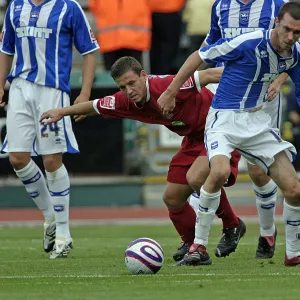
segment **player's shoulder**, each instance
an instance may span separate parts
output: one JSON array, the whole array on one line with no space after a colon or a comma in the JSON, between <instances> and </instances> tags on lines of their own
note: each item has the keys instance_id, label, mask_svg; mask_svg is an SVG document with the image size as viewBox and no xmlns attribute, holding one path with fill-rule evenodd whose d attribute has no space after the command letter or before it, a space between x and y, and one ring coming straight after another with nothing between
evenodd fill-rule
<instances>
[{"instance_id":1,"label":"player's shoulder","mask_svg":"<svg viewBox=\"0 0 300 300\"><path fill-rule=\"evenodd\" d=\"M175 76L176 75L148 75L148 82L150 91L155 94L157 93L159 94L163 92L169 85L172 81Z\"/></svg>"},{"instance_id":2,"label":"player's shoulder","mask_svg":"<svg viewBox=\"0 0 300 300\"><path fill-rule=\"evenodd\" d=\"M253 44L261 42L264 38L266 31L267 30L259 30L251 32L242 34L232 39L231 40L233 44L238 43L236 44L244 43L249 44Z\"/></svg>"},{"instance_id":3,"label":"player's shoulder","mask_svg":"<svg viewBox=\"0 0 300 300\"><path fill-rule=\"evenodd\" d=\"M271 2L275 3L275 5L280 6L284 4L285 3L289 2L289 0L268 0Z\"/></svg>"},{"instance_id":4,"label":"player's shoulder","mask_svg":"<svg viewBox=\"0 0 300 300\"><path fill-rule=\"evenodd\" d=\"M21 7L24 5L25 1L23 0L11 0L8 5L8 9L9 8L13 6L16 11L21 10Z\"/></svg>"},{"instance_id":5,"label":"player's shoulder","mask_svg":"<svg viewBox=\"0 0 300 300\"><path fill-rule=\"evenodd\" d=\"M66 4L68 9L78 9L82 10L82 8L79 3L75 0L54 0L57 2L62 2Z\"/></svg>"},{"instance_id":6,"label":"player's shoulder","mask_svg":"<svg viewBox=\"0 0 300 300\"><path fill-rule=\"evenodd\" d=\"M156 75L150 74L152 75L148 75L148 81L150 86L154 85L158 85L159 86L165 83L165 82L169 82L173 80L174 76L175 75Z\"/></svg>"},{"instance_id":7,"label":"player's shoulder","mask_svg":"<svg viewBox=\"0 0 300 300\"><path fill-rule=\"evenodd\" d=\"M221 4L230 4L230 1L231 0L215 0L212 6L214 8ZM228 1L229 3L227 3Z\"/></svg>"}]
</instances>

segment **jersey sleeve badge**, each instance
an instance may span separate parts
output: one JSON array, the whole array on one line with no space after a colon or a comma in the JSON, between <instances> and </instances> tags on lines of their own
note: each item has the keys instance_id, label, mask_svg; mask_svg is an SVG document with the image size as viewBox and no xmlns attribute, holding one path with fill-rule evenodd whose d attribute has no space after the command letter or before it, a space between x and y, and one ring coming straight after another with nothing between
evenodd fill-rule
<instances>
[{"instance_id":1,"label":"jersey sleeve badge","mask_svg":"<svg viewBox=\"0 0 300 300\"><path fill-rule=\"evenodd\" d=\"M101 99L100 99L99 103L101 108L115 110L115 97L113 96L107 96L105 97Z\"/></svg>"},{"instance_id":2,"label":"jersey sleeve badge","mask_svg":"<svg viewBox=\"0 0 300 300\"><path fill-rule=\"evenodd\" d=\"M191 77L189 77L187 81L181 86L180 90L193 88L194 86L194 85L193 81Z\"/></svg>"}]
</instances>

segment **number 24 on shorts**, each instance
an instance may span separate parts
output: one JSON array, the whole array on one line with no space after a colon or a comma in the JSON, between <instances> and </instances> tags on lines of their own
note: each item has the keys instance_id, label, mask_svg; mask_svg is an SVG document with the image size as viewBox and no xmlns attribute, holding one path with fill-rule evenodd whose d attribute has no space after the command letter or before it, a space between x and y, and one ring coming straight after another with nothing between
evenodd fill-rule
<instances>
[{"instance_id":1,"label":"number 24 on shorts","mask_svg":"<svg viewBox=\"0 0 300 300\"><path fill-rule=\"evenodd\" d=\"M47 125L43 124L41 124L42 128L41 126L41 136L42 138L46 137L47 139L48 135L48 131L53 132L55 132L55 136L58 136L59 134L59 128L57 122L55 122L55 123Z\"/></svg>"}]
</instances>

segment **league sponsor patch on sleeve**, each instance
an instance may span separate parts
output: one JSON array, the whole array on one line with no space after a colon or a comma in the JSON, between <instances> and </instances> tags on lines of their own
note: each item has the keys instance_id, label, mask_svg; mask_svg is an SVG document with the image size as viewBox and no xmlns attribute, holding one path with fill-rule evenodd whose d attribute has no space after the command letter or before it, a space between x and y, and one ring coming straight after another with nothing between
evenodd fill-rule
<instances>
[{"instance_id":1,"label":"league sponsor patch on sleeve","mask_svg":"<svg viewBox=\"0 0 300 300\"><path fill-rule=\"evenodd\" d=\"M96 42L96 37L93 31L92 30L91 28L90 30L90 35L92 42Z\"/></svg>"},{"instance_id":2,"label":"league sponsor patch on sleeve","mask_svg":"<svg viewBox=\"0 0 300 300\"><path fill-rule=\"evenodd\" d=\"M189 77L187 81L181 86L180 90L193 88L194 86L194 85L193 81L191 77Z\"/></svg>"},{"instance_id":3,"label":"league sponsor patch on sleeve","mask_svg":"<svg viewBox=\"0 0 300 300\"><path fill-rule=\"evenodd\" d=\"M99 103L101 108L115 110L115 97L113 96L107 96L99 100Z\"/></svg>"},{"instance_id":4,"label":"league sponsor patch on sleeve","mask_svg":"<svg viewBox=\"0 0 300 300\"><path fill-rule=\"evenodd\" d=\"M3 30L0 34L0 42L2 43L4 35L4 31Z\"/></svg>"}]
</instances>

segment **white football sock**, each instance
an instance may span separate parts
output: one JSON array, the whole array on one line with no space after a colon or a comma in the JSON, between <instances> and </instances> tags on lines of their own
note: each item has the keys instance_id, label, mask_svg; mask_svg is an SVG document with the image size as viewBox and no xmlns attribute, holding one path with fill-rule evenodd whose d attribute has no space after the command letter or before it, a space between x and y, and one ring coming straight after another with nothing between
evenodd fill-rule
<instances>
[{"instance_id":1,"label":"white football sock","mask_svg":"<svg viewBox=\"0 0 300 300\"><path fill-rule=\"evenodd\" d=\"M217 210L220 202L221 191L214 193L207 193L202 187L200 191L200 201L199 208L197 211L197 215L195 229L195 235L194 244L200 244L206 246L208 245L208 238L210 229Z\"/></svg>"},{"instance_id":2,"label":"white football sock","mask_svg":"<svg viewBox=\"0 0 300 300\"><path fill-rule=\"evenodd\" d=\"M43 174L39 168L32 159L25 168L18 170L14 170L16 174L20 179L23 183L27 192L30 196L37 206L42 212L46 221L51 223L54 218L54 213L52 205L51 198L49 191L47 187L45 179Z\"/></svg>"},{"instance_id":3,"label":"white football sock","mask_svg":"<svg viewBox=\"0 0 300 300\"><path fill-rule=\"evenodd\" d=\"M286 242L286 254L288 258L297 257L295 256L300 256L300 207L295 207L288 204L287 204L285 200L284 199L283 215L283 219L285 224Z\"/></svg>"},{"instance_id":4,"label":"white football sock","mask_svg":"<svg viewBox=\"0 0 300 300\"><path fill-rule=\"evenodd\" d=\"M267 184L262 187L258 187L253 182L254 191L256 195L256 204L258 213L260 228L260 236L272 236L275 232L275 213L277 194L277 186L273 180L270 180Z\"/></svg>"},{"instance_id":5,"label":"white football sock","mask_svg":"<svg viewBox=\"0 0 300 300\"><path fill-rule=\"evenodd\" d=\"M56 236L66 238L66 239L70 238L69 223L69 203L70 183L68 173L64 165L62 165L59 169L54 172L46 172L48 183L50 193L54 210L56 223Z\"/></svg>"},{"instance_id":6,"label":"white football sock","mask_svg":"<svg viewBox=\"0 0 300 300\"><path fill-rule=\"evenodd\" d=\"M198 194L195 192L194 192L190 195L189 199L189 203L190 205L194 210L197 215L197 211L198 209L200 204L200 200Z\"/></svg>"}]
</instances>

